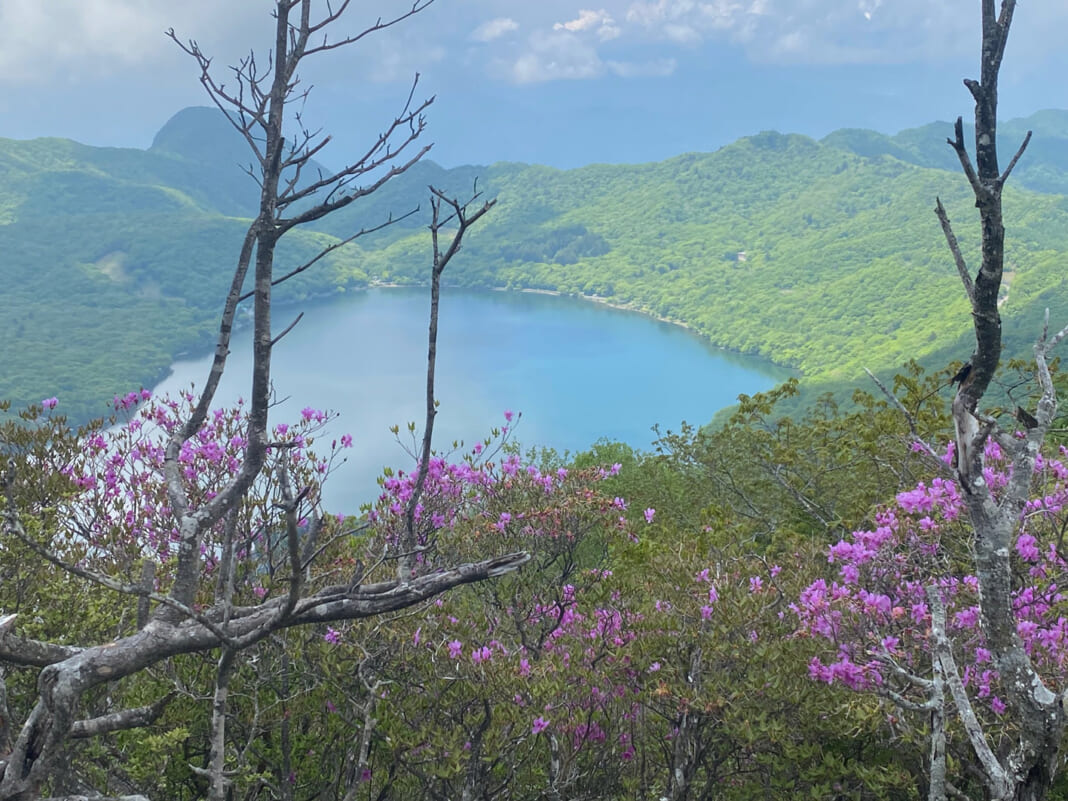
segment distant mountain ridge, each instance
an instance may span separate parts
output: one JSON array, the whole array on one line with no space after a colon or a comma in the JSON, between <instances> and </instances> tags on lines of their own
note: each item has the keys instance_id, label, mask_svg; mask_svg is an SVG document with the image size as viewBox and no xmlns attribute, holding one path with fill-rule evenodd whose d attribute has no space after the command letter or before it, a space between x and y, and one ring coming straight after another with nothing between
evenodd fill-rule
<instances>
[{"instance_id":1,"label":"distant mountain ridge","mask_svg":"<svg viewBox=\"0 0 1068 801\"><path fill-rule=\"evenodd\" d=\"M1013 173L1013 181L1019 186L1039 192L1059 194L1068 194L1068 110L1046 109L1026 117L1001 122L998 131L1000 157L1005 165L1022 142L1028 130L1034 131L1034 136L1026 152L1026 156ZM920 166L951 170L959 168L959 162L955 152L945 141L953 135L953 122L936 122L917 128L904 130L893 136L862 129L840 129L823 138L821 142L867 157L886 155ZM970 146L974 139L974 125L965 125L965 140Z\"/></svg>"},{"instance_id":2,"label":"distant mountain ridge","mask_svg":"<svg viewBox=\"0 0 1068 801\"><path fill-rule=\"evenodd\" d=\"M462 197L475 186L500 202L465 244L465 253L447 275L451 283L474 287L549 290L595 296L688 324L721 346L762 355L801 370L809 381L850 381L865 367L890 370L908 358L950 359L968 356L967 311L931 208L936 194L948 204L967 254L976 247L972 202L952 149L945 143L951 124L937 123L890 136L869 131L839 130L820 140L769 132L741 139L713 153L691 153L648 165L594 165L572 170L508 163L447 169L425 159L370 198L291 236L279 256L284 267L356 231L421 206L421 212L341 250L279 290L282 301L355 290L374 282L423 282L430 252L425 232L428 183ZM219 110L194 107L180 112L163 126L148 151L90 147L62 139L0 140L0 272L6 289L0 324L8 334L0 396L22 403L61 393L77 417L102 412L102 399L162 376L175 355L208 343L241 236L256 207L257 185L243 170L253 155ZM1028 127L1036 134L1006 193L1009 271L1003 310L1011 345L1024 348L1046 304L1068 321L1068 296L1061 268L1068 248L1068 111L1047 111L1000 125L1001 148L1006 163Z\"/></svg>"}]
</instances>

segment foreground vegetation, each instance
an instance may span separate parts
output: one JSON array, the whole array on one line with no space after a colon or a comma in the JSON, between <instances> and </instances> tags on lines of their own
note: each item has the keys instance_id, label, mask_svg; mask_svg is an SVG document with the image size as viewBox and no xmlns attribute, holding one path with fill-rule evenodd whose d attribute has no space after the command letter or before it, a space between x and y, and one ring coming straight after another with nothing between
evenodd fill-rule
<instances>
[{"instance_id":1,"label":"foreground vegetation","mask_svg":"<svg viewBox=\"0 0 1068 801\"><path fill-rule=\"evenodd\" d=\"M918 426L911 432L899 410L885 400L861 393L847 412L828 399L800 418L780 416L776 405L796 391L794 384L746 400L720 430L666 432L650 455L608 441L566 463L550 452L522 454L501 429L461 459L435 461L421 509L440 526L434 564L527 550L533 558L523 571L382 617L283 630L235 657L229 679L226 767L231 798L457 799L797 798L924 799L928 714L906 712L872 694L813 680L812 662L836 654L818 637L802 635L796 605L814 580L839 581L839 564L828 563L827 546L863 527L879 504L931 476L911 443L916 434L934 439L949 429L945 373L925 376L918 368L898 379L897 395ZM39 542L65 548L47 533L48 520L72 503L93 511L87 522L106 551L82 553L83 566L136 583L147 546L166 581L175 551L156 501L144 438L180 406L153 403L120 415L131 420L116 449L83 450L58 413L37 407L0 431L24 471L43 453L59 467L46 482L28 482L18 505L40 510L31 530ZM204 796L213 713L202 692L219 668L211 652L175 657L163 667L97 688L85 698L84 716L100 719L120 710L153 706L143 728L70 741L65 765L49 783L55 796L95 788L108 794L191 800ZM18 636L63 644L128 637L144 621L138 600L70 577L17 542L0 551L0 608L25 616ZM367 587L393 572L377 549L399 529L414 475L390 475L369 521L330 518L320 536L327 568L308 589L345 582L354 572ZM252 539L232 589L238 605L284 596L288 579L283 543ZM274 435L300 443L292 479L315 493L339 446L317 441L322 415L308 409L299 424ZM221 479L245 423L241 412L218 416L198 441L189 466ZM956 787L976 798L980 789L964 732L951 721L948 754ZM29 666L5 674L11 717L24 718L37 671ZM253 531L270 506L257 489L238 526ZM141 501L132 520L115 493L133 482ZM968 532L947 530L942 541L964 543ZM996 730L999 719L987 708L983 717ZM1060 512L1046 526L1064 525Z\"/></svg>"},{"instance_id":2,"label":"foreground vegetation","mask_svg":"<svg viewBox=\"0 0 1068 801\"><path fill-rule=\"evenodd\" d=\"M826 572L826 526L844 532L889 492L916 479L918 463L906 447L900 414L871 398L859 399L864 413L844 414L828 403L803 421L776 420L772 405L781 392L749 400L722 431L665 435L656 455L638 456L623 445L605 443L568 465L550 455L521 458L516 449L490 440L427 487L423 512L448 524L434 559L446 562L527 549L534 561L521 573L382 618L284 631L237 656L229 683L228 772L234 798L611 798L736 798L773 797L920 798L918 751L900 746L922 736L922 722L906 725L872 699L810 681L807 665L820 646L792 636L797 624L789 608L807 580ZM84 715L97 718L164 699L146 728L71 742L67 765L49 784L55 796L94 787L108 793L186 800L203 797L212 714L194 688L211 683L217 660L209 653L175 658L163 669L102 686L86 698ZM141 548L129 542L129 521L116 520L108 489L140 481L134 529L161 563L164 582L174 550L152 509L156 491L142 479L149 455L130 458L150 425L169 416L168 406L149 406L132 417L121 464L102 450L85 458L58 415L38 408L0 432L26 470L41 450L72 465L18 500L21 508L61 514L65 498L88 491L94 498L91 526L108 551L82 557L84 567L136 582ZM70 644L129 636L139 625L138 602L91 583L71 583L66 573L16 542L0 552L0 608L27 616L19 636ZM337 583L366 563L365 585L388 576L390 566L368 561L398 523L396 508L411 478L402 474L387 481L370 530L334 541L330 535L363 528L340 519L322 534L330 567L316 582ZM242 560L234 591L240 604L285 593L285 557L268 549ZM328 451L314 442L317 414L285 434L306 443L294 480L313 482ZM37 672L28 666L6 675L11 718L24 719ZM191 466L211 469L211 440L226 444L243 429L240 414L217 418ZM933 429L945 424L944 405L935 393L916 408ZM460 475L488 496L461 501L447 490ZM902 385L910 406L936 386L940 377ZM63 552L42 516L34 537ZM105 480L93 463L112 464L119 478ZM838 480L845 471L859 476L854 484ZM884 449L897 458L873 460Z\"/></svg>"}]
</instances>

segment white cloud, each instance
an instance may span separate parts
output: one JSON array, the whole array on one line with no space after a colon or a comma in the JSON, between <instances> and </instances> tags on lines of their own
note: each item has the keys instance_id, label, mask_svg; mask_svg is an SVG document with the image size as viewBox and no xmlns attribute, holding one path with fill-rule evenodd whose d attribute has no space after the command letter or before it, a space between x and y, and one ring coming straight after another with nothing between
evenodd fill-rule
<instances>
[{"instance_id":1,"label":"white cloud","mask_svg":"<svg viewBox=\"0 0 1068 801\"><path fill-rule=\"evenodd\" d=\"M164 34L172 27L183 42L193 37L211 58L219 80L230 81L227 66L243 58L253 46L266 64L266 52L274 41L269 2L245 0L181 0L0 0L0 84L43 85L59 81L71 84L87 84L96 79L128 74L135 68L141 76L153 75L160 84L196 81L196 67ZM410 80L412 73L444 58L446 45L440 16L433 7L411 21L364 39L358 47L339 50L332 63L346 65L336 74L361 75L375 81ZM374 24L379 15L389 19L385 1L378 10L373 3L353 3L343 19L328 34L334 39L360 32ZM449 20L452 41L465 37L469 29ZM333 82L333 75L315 75L319 84ZM308 78L324 60L307 63Z\"/></svg>"},{"instance_id":2,"label":"white cloud","mask_svg":"<svg viewBox=\"0 0 1068 801\"><path fill-rule=\"evenodd\" d=\"M700 11L702 6L708 4L698 3L693 0L656 0L656 2L648 2L644 1L632 2L626 13L626 20L648 27L653 26L661 22L688 18L693 16Z\"/></svg>"},{"instance_id":3,"label":"white cloud","mask_svg":"<svg viewBox=\"0 0 1068 801\"><path fill-rule=\"evenodd\" d=\"M514 81L528 82L629 73L639 64L665 63L683 47L730 44L742 47L752 61L837 64L875 62L939 63L973 53L977 45L977 14L942 0L601 0L551 0L465 0L451 13L438 3L411 22L370 38L350 55L338 56L347 67L309 76L321 84L358 76L378 81L406 80L432 62L495 65L494 72ZM52 82L85 85L97 78L130 74L135 70L162 85L195 78L195 69L162 34L172 25L182 37L196 37L221 70L244 55L250 44L260 46L272 41L268 2L201 0L0 0L0 85L43 86ZM1016 14L1007 62L1041 63L1042 55L1062 49L1061 34L1068 22L1068 1L1032 0ZM338 33L356 31L374 21L375 3L354 3Z\"/></svg>"},{"instance_id":4,"label":"white cloud","mask_svg":"<svg viewBox=\"0 0 1068 801\"><path fill-rule=\"evenodd\" d=\"M570 32L593 31L604 42L618 37L622 33L610 14L603 8L597 11L586 9L581 9L577 18L563 23L557 22L552 26L555 31L565 30Z\"/></svg>"},{"instance_id":5,"label":"white cloud","mask_svg":"<svg viewBox=\"0 0 1068 801\"><path fill-rule=\"evenodd\" d=\"M717 2L708 2L700 4L699 11L702 24L714 30L726 30L731 28L741 19L752 16L762 16L765 12L766 0L754 0L747 7L738 2L725 2L721 0Z\"/></svg>"},{"instance_id":6,"label":"white cloud","mask_svg":"<svg viewBox=\"0 0 1068 801\"><path fill-rule=\"evenodd\" d=\"M520 26L518 22L508 17L498 17L483 23L476 28L472 33L470 38L477 41L484 42L489 42L499 38L510 32L518 30Z\"/></svg>"},{"instance_id":7,"label":"white cloud","mask_svg":"<svg viewBox=\"0 0 1068 801\"><path fill-rule=\"evenodd\" d=\"M133 0L4 0L0 5L0 82L23 83L42 83L61 75L74 82L85 77L113 74L136 65L155 65L174 62L178 56L178 49L164 37L164 31L173 26L180 35L186 36L211 33L215 42L230 33L258 28L257 22L271 22L263 9L255 4L220 4L211 0L188 0L182 3L141 2Z\"/></svg>"},{"instance_id":8,"label":"white cloud","mask_svg":"<svg viewBox=\"0 0 1068 801\"><path fill-rule=\"evenodd\" d=\"M882 4L882 0L861 0L858 4L858 9L866 20L871 20L873 15L879 8Z\"/></svg>"},{"instance_id":9,"label":"white cloud","mask_svg":"<svg viewBox=\"0 0 1068 801\"><path fill-rule=\"evenodd\" d=\"M560 80L590 79L604 74L605 67L593 46L570 31L557 29L550 33L540 33L531 37L528 50L513 63L511 71L512 80L521 84Z\"/></svg>"},{"instance_id":10,"label":"white cloud","mask_svg":"<svg viewBox=\"0 0 1068 801\"><path fill-rule=\"evenodd\" d=\"M663 26L662 31L664 36L670 40L682 44L697 44L702 40L702 36L694 27L684 24L670 23Z\"/></svg>"},{"instance_id":11,"label":"white cloud","mask_svg":"<svg viewBox=\"0 0 1068 801\"><path fill-rule=\"evenodd\" d=\"M574 32L586 30L598 25L606 13L603 9L600 11L584 10L580 10L578 18L564 23L554 23L553 30L566 30Z\"/></svg>"},{"instance_id":12,"label":"white cloud","mask_svg":"<svg viewBox=\"0 0 1068 801\"><path fill-rule=\"evenodd\" d=\"M691 46L709 40L724 40L745 46L752 60L833 64L900 61L934 61L954 56L971 47L972 15L964 14L955 5L927 0L898 0L891 6L881 0L631 0L623 19L650 39ZM1063 0L1035 0L1051 6Z\"/></svg>"}]
</instances>

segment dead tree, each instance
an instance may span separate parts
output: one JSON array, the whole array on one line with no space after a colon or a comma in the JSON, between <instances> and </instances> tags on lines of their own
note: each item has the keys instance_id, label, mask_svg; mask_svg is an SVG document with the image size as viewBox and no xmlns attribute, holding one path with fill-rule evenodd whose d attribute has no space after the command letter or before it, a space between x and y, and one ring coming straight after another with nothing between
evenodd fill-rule
<instances>
[{"instance_id":1,"label":"dead tree","mask_svg":"<svg viewBox=\"0 0 1068 801\"><path fill-rule=\"evenodd\" d=\"M240 505L268 462L272 351L289 327L278 333L272 323L272 287L311 266L341 242L281 276L275 274L274 254L278 242L288 231L321 218L368 195L419 160L430 147L416 144L424 129L423 113L431 101L415 102L415 85L397 116L363 154L341 170L323 175L312 161L330 139L304 127L298 110L306 97L296 70L305 59L356 43L423 10L434 0L419 0L396 18L378 21L359 33L331 39L329 34L350 8L350 0L322 6L309 0L275 0L275 38L270 56L262 64L253 53L232 68L231 85L216 80L209 60L194 40L183 44L172 31L168 34L199 66L201 84L251 149L252 165L248 171L260 187L259 211L244 237L221 317L213 364L193 412L167 441L163 475L179 541L170 587L154 592L151 582L128 583L63 561L28 534L14 492L22 477L6 470L1 541L16 541L79 578L143 600L138 631L103 644L59 645L18 635L18 619L0 621L0 665L39 668L38 695L26 720L10 727L4 687L0 681L0 739L11 741L0 759L0 801L34 801L47 784L70 739L145 725L158 717L163 703L82 720L82 697L93 688L130 677L179 654L220 651L215 692L211 763L204 770L212 799L227 796L222 754L227 686L233 655L288 627L361 618L404 608L458 585L490 578L517 569L528 555L516 553L420 575L410 571L395 580L307 589L306 575L315 556L300 543L299 518L316 512L300 506L304 499L281 478L289 591L252 606L236 606L226 590L214 592L214 603L199 604L211 583L202 546L208 533ZM234 320L240 302L252 297L254 365L243 459L225 487L204 504L193 505L180 460L182 448L203 427L227 360ZM231 525L220 554L224 565L238 557ZM466 207L451 203L463 229L483 212L466 215ZM435 242L434 283L444 266ZM291 141L282 136L286 125L297 130ZM252 291L244 290L251 271Z\"/></svg>"},{"instance_id":2,"label":"dead tree","mask_svg":"<svg viewBox=\"0 0 1068 801\"><path fill-rule=\"evenodd\" d=\"M1004 234L1001 191L1030 140L1030 132L1003 170L999 167L996 136L997 124L998 76L1015 7L1015 0L1003 0L999 13L993 0L982 0L982 48L980 81L964 80L975 101L975 163L966 148L962 119L957 119L953 138L946 140L954 149L974 194L981 223L981 264L973 280L940 199L935 209L969 301L974 324L975 346L968 368L959 374L960 383L953 404L957 476L971 521L976 575L979 581L982 629L1007 697L1008 714L1014 733L1010 747L995 748L972 709L944 631L944 620L935 619L934 657L976 759L989 799L1035 801L1045 796L1061 762L1061 744L1066 722L1063 700L1049 688L1035 668L1017 633L1010 557L1031 486L1036 459L1055 414L1057 401L1047 362L1052 348L1066 335L1064 330L1050 338L1045 327L1034 349L1040 395L1036 411L1016 437L980 408L999 363L1002 344L998 296L1003 276ZM984 478L984 445L993 438L1012 462L1012 477L996 495ZM942 605L932 587L932 613L938 613ZM953 788L939 775L942 797Z\"/></svg>"}]
</instances>

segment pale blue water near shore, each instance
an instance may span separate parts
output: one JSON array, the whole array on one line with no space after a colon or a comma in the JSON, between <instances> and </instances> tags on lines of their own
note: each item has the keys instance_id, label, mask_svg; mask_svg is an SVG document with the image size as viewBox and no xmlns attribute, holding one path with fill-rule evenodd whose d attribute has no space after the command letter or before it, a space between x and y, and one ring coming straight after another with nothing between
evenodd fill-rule
<instances>
[{"instance_id":1,"label":"pale blue water near shore","mask_svg":"<svg viewBox=\"0 0 1068 801\"><path fill-rule=\"evenodd\" d=\"M481 292L445 289L441 306L436 393L441 405L435 424L435 444L445 447L458 438L471 445L503 423L506 408L523 414L515 435L521 443L579 452L603 436L647 450L653 441L652 424L676 430L681 420L701 425L741 394L767 390L788 374L763 361L724 353L681 327L578 299L527 293ZM410 470L411 462L388 429L414 421L422 427L429 297L427 289L374 289L327 301L304 304L305 317L276 347L272 374L276 393L287 401L272 411L272 421L295 420L305 406L337 411L342 416L329 427L332 437L351 432L355 446L346 452L347 463L330 477L323 497L329 510L351 512L378 495L376 480L385 465ZM217 405L227 405L248 394L251 359L250 331L237 332ZM209 356L175 363L172 375L154 389L157 394L204 382L209 364ZM286 327L300 309L284 308L275 311L275 329Z\"/></svg>"}]
</instances>

